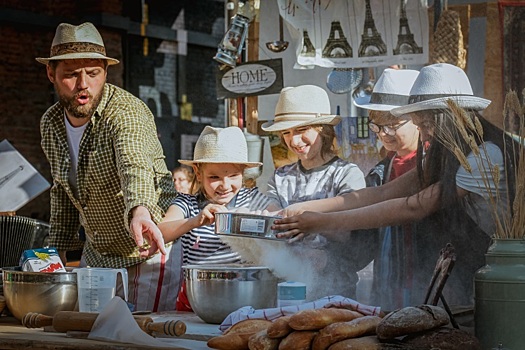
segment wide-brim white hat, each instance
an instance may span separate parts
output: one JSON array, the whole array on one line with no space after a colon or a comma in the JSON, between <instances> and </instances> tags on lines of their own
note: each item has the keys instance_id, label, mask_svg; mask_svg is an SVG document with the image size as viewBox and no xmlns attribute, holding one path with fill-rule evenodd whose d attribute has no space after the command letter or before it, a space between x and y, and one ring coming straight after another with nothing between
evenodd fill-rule
<instances>
[{"instance_id":1,"label":"wide-brim white hat","mask_svg":"<svg viewBox=\"0 0 525 350\"><path fill-rule=\"evenodd\" d=\"M375 84L371 96L364 96L356 98L352 103L358 107L370 110L385 111L389 111L396 107L403 106L408 104L411 89L419 73L418 71L406 69L394 69L387 68L383 72Z\"/></svg>"},{"instance_id":2,"label":"wide-brim white hat","mask_svg":"<svg viewBox=\"0 0 525 350\"><path fill-rule=\"evenodd\" d=\"M330 103L328 95L326 91L318 86L310 85L303 85L295 87L286 87L282 89L276 107L274 120L265 123L260 127L265 131L274 132L310 125L324 124L335 125L340 122L341 117L337 115L331 114Z\"/></svg>"},{"instance_id":3,"label":"wide-brim white hat","mask_svg":"<svg viewBox=\"0 0 525 350\"><path fill-rule=\"evenodd\" d=\"M445 63L432 64L422 68L410 92L409 104L395 108L390 111L393 115L398 116L419 111L433 109L448 109L447 100L453 100L460 107L464 109L477 110L484 110L492 102L486 99L474 96L468 77L462 69L456 66Z\"/></svg>"},{"instance_id":4,"label":"wide-brim white hat","mask_svg":"<svg viewBox=\"0 0 525 350\"><path fill-rule=\"evenodd\" d=\"M248 162L248 148L245 136L239 127L234 126L225 128L219 128L206 126L199 136L195 146L193 160L179 160L180 164L189 165L204 163L217 163L240 164L244 165L249 168L253 167L262 166L261 162Z\"/></svg>"},{"instance_id":5,"label":"wide-brim white hat","mask_svg":"<svg viewBox=\"0 0 525 350\"><path fill-rule=\"evenodd\" d=\"M77 26L65 23L61 23L57 28L55 34L51 47L49 58L36 58L37 61L43 64L47 64L51 61L57 60L76 59L106 59L109 65L118 64L119 60L105 56L106 52L103 40L100 34L93 24L89 22L86 22Z\"/></svg>"}]
</instances>

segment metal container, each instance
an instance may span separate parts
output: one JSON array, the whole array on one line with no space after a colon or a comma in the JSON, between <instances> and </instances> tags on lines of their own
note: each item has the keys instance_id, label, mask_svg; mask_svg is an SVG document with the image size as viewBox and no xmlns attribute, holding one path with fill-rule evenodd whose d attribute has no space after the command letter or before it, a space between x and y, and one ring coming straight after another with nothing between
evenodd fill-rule
<instances>
[{"instance_id":1,"label":"metal container","mask_svg":"<svg viewBox=\"0 0 525 350\"><path fill-rule=\"evenodd\" d=\"M238 264L214 265L187 265L183 266L188 298L194 312L206 323L219 324L232 312L244 306L251 306L255 309L271 308L276 306L277 285L280 281L267 267L257 266L245 266Z\"/></svg>"},{"instance_id":2,"label":"metal container","mask_svg":"<svg viewBox=\"0 0 525 350\"><path fill-rule=\"evenodd\" d=\"M276 237L276 234L281 231L272 230L271 227L276 219L282 218L278 216L269 216L252 214L225 212L218 213L215 213L215 233L219 235L229 235L267 239L282 240Z\"/></svg>"},{"instance_id":3,"label":"metal container","mask_svg":"<svg viewBox=\"0 0 525 350\"><path fill-rule=\"evenodd\" d=\"M73 311L78 308L77 297L77 275L69 269L67 272L55 272L51 273L31 272L21 271L21 267L4 267L2 272L3 276L3 291L8 308L15 317L20 320L29 312L34 312L44 314L49 316L53 316L60 311Z\"/></svg>"},{"instance_id":4,"label":"metal container","mask_svg":"<svg viewBox=\"0 0 525 350\"><path fill-rule=\"evenodd\" d=\"M31 248L33 242L35 237L37 226L37 221L31 218L20 216L0 216L0 268L7 266L14 266L18 264L22 253L26 250Z\"/></svg>"}]
</instances>

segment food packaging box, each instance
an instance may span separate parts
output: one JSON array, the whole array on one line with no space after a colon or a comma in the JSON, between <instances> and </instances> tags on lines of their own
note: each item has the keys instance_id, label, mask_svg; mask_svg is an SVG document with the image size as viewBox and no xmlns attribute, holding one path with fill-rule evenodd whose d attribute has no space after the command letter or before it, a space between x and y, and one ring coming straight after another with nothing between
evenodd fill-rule
<instances>
[{"instance_id":1,"label":"food packaging box","mask_svg":"<svg viewBox=\"0 0 525 350\"><path fill-rule=\"evenodd\" d=\"M269 216L252 214L228 212L219 212L215 214L215 233L221 235L230 235L246 237L282 240L276 237L276 234L280 231L272 230L271 227L275 219L282 218L278 216Z\"/></svg>"},{"instance_id":2,"label":"food packaging box","mask_svg":"<svg viewBox=\"0 0 525 350\"><path fill-rule=\"evenodd\" d=\"M33 249L25 250L22 254L20 261L20 265L23 271L38 272L67 272L58 254L57 248L39 248Z\"/></svg>"}]
</instances>

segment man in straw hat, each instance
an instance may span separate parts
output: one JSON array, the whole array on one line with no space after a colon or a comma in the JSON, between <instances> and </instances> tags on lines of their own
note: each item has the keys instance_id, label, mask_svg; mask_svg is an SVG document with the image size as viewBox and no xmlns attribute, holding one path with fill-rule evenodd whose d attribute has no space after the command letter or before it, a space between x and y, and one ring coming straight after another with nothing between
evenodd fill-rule
<instances>
[{"instance_id":1,"label":"man in straw hat","mask_svg":"<svg viewBox=\"0 0 525 350\"><path fill-rule=\"evenodd\" d=\"M268 183L267 195L280 203L283 208L293 204L316 199L335 197L365 187L364 175L357 165L339 158L335 146L335 133L334 126L340 122L341 117L332 113L328 93L323 89L314 85L303 85L295 87L286 87L282 89L276 106L274 120L261 125L263 130L278 133L283 144L298 157L298 161L277 168ZM313 271L325 278L324 283L308 283L308 298L324 297L328 293L336 293L350 297L355 297L358 278L357 271L367 264L361 265L362 260L358 250L351 254L341 250L341 243L328 244L321 235L314 239L312 245L321 242L325 249L311 249L319 257L311 261ZM369 235L364 234L355 240L363 242ZM333 276L333 283L326 282L327 276Z\"/></svg>"},{"instance_id":2,"label":"man in straw hat","mask_svg":"<svg viewBox=\"0 0 525 350\"><path fill-rule=\"evenodd\" d=\"M162 236L155 223L160 221L176 194L171 176L165 164L152 113L142 101L119 87L106 83L107 66L120 63L116 59L107 57L102 37L92 23L84 23L77 26L62 22L57 28L52 44L49 58L35 58L39 62L46 65L47 75L54 87L59 100L45 112L41 120L41 145L50 163L53 182L51 193L50 244L58 249L65 263L66 251L83 249L81 266L120 268L128 268L130 299L136 310L162 311L175 309L175 296L173 291L178 289L180 281L180 243L165 245ZM85 243L79 239L78 231L82 227L85 232ZM171 285L171 291L166 289L168 281Z\"/></svg>"},{"instance_id":3,"label":"man in straw hat","mask_svg":"<svg viewBox=\"0 0 525 350\"><path fill-rule=\"evenodd\" d=\"M334 236L355 229L397 225L422 219L433 214L437 216L433 226L418 227L420 241L417 246L434 247L437 258L439 249L449 242L454 245L457 255L455 266L444 292L445 298L450 304L470 305L473 301L473 274L483 263L491 236L497 231L498 223L506 219L508 198L512 198L512 177L514 172L505 166L514 164L511 153L513 145L504 146L504 142L513 142L503 137L503 132L482 118L480 112L488 106L490 101L474 96L468 77L461 68L445 63L428 65L422 68L411 89L408 104L392 109L391 113L397 116L409 116L420 129L421 144L428 142L424 162L422 148L418 153L417 168L382 186L363 189L336 198L307 202L285 210L286 218L277 221L273 228L287 231L283 236L299 239L304 235L320 231L331 232ZM417 262L418 269L427 269L426 284L431 278L436 259L427 257ZM296 215L307 210L318 211Z\"/></svg>"}]
</instances>

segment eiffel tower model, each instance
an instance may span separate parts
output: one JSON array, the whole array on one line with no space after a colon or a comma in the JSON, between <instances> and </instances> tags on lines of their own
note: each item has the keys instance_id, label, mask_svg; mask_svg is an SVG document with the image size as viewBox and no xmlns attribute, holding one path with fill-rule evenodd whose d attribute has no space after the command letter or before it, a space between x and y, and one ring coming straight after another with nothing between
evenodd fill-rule
<instances>
[{"instance_id":1,"label":"eiffel tower model","mask_svg":"<svg viewBox=\"0 0 525 350\"><path fill-rule=\"evenodd\" d=\"M337 58L352 57L353 51L351 47L345 37L340 23L339 21L333 21L331 24L331 29L329 37L326 42L326 44L322 52L322 57ZM337 33L337 39L336 36L336 31Z\"/></svg>"},{"instance_id":2,"label":"eiffel tower model","mask_svg":"<svg viewBox=\"0 0 525 350\"><path fill-rule=\"evenodd\" d=\"M303 29L303 44L300 56L309 57L315 57L315 48L312 43L309 37L307 29Z\"/></svg>"},{"instance_id":3,"label":"eiffel tower model","mask_svg":"<svg viewBox=\"0 0 525 350\"><path fill-rule=\"evenodd\" d=\"M387 48L379 33L376 28L372 13L370 4L370 0L366 0L366 16L364 24L364 30L362 36L362 40L358 50L358 57L377 56L382 56L387 54Z\"/></svg>"},{"instance_id":4,"label":"eiffel tower model","mask_svg":"<svg viewBox=\"0 0 525 350\"><path fill-rule=\"evenodd\" d=\"M408 24L408 20L406 14L406 0L400 0L400 7L401 11L399 23L399 28L398 39L396 47L393 51L393 55L408 54L418 54L423 52L423 48L417 45L416 41L414 40L414 36L411 32Z\"/></svg>"}]
</instances>

